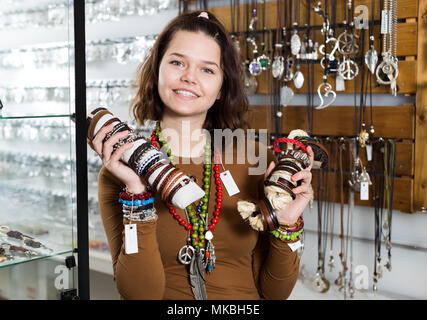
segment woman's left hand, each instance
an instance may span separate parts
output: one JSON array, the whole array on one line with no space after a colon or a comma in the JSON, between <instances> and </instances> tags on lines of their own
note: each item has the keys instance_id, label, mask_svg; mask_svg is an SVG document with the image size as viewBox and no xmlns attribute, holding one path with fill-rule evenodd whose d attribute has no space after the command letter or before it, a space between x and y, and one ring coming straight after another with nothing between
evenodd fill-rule
<instances>
[{"instance_id":1,"label":"woman's left hand","mask_svg":"<svg viewBox=\"0 0 427 320\"><path fill-rule=\"evenodd\" d=\"M314 154L311 147L307 147L307 153L309 157L310 161L310 166L297 173L290 178L295 182L301 180L301 185L297 187L292 190L296 196L295 200L291 202L283 209L279 211L276 211L277 218L280 224L288 224L290 225L296 223L301 214L303 213L307 205L313 197L313 191L311 187L312 174L311 170L314 159ZM265 179L271 172L275 166L274 162L271 162L265 174Z\"/></svg>"}]
</instances>

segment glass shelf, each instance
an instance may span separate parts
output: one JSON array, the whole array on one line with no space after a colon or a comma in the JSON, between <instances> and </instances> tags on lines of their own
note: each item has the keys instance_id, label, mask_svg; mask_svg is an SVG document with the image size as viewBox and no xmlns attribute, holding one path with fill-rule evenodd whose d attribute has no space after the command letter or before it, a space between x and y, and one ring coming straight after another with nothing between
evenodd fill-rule
<instances>
[{"instance_id":1,"label":"glass shelf","mask_svg":"<svg viewBox=\"0 0 427 320\"><path fill-rule=\"evenodd\" d=\"M7 261L0 262L0 269L9 267L29 262L46 259L49 258L62 255L69 254L73 253L73 250L69 249L62 248L62 250L58 249L58 251L55 251L49 254L41 254L38 256L27 258L29 257L23 257L25 256L19 257L17 256L10 260L5 260Z\"/></svg>"},{"instance_id":2,"label":"glass shelf","mask_svg":"<svg viewBox=\"0 0 427 320\"><path fill-rule=\"evenodd\" d=\"M12 119L30 119L57 118L72 118L72 120L75 116L75 114L62 114L42 115L10 115L4 114L2 115L0 111L0 120L5 119L3 120Z\"/></svg>"}]
</instances>

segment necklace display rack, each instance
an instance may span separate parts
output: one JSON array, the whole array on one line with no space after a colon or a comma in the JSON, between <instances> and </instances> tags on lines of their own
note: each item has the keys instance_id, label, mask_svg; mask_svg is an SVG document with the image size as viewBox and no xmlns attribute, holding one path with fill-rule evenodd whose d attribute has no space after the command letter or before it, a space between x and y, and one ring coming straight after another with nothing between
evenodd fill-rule
<instances>
[{"instance_id":1,"label":"necklace display rack","mask_svg":"<svg viewBox=\"0 0 427 320\"><path fill-rule=\"evenodd\" d=\"M373 94L379 86L390 86L393 95L397 94L398 61L397 54L397 0L370 1L370 13L367 30L355 28L355 2L351 0L340 3L335 0L316 1L275 0L275 21L271 23L272 10L268 3L255 0L246 0L242 8L237 0L230 0L231 32L244 62L244 78L248 95L256 94L258 90L269 95L271 124L270 139L273 141L286 135L284 121L288 121L283 110L292 104L295 89L307 95L307 134L321 140L333 156L328 169L317 169L312 172L317 175L318 213L318 266L313 282L314 288L320 292L325 292L334 284L345 297L353 298L355 294L353 274L354 259L353 244L353 221L356 199L362 192L368 190L367 197L373 200L375 216L375 264L374 281L376 290L382 272L380 242L387 243L388 259L384 266L391 271L391 232L393 189L396 156L395 141L375 136L373 113ZM319 126L314 123L314 109L321 110L333 105L337 97L337 93L346 91L346 83L354 82L354 89L348 88L354 92L354 133L347 136L338 136L313 135L313 130ZM338 255L341 265L338 277L334 282L327 279L326 266L331 272L336 266L333 243L335 219L334 205L336 201L340 202L340 231L341 247ZM382 47L379 55L375 47L375 39L382 40ZM375 8L381 8L380 21L375 20ZM321 44L315 41L318 30L322 36ZM381 36L377 36L374 29L380 23ZM319 17L323 20L320 26L312 23ZM322 69L322 75L316 73L318 63ZM371 184L373 188L372 196L368 195ZM362 160L360 151L366 155L366 160ZM315 102L316 95L320 103ZM338 188L338 197L334 194Z\"/></svg>"}]
</instances>

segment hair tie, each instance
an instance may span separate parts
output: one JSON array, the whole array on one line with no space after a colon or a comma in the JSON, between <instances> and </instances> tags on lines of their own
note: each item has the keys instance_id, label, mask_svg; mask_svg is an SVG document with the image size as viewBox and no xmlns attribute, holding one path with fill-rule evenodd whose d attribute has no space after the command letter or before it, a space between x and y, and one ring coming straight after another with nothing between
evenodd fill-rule
<instances>
[{"instance_id":1,"label":"hair tie","mask_svg":"<svg viewBox=\"0 0 427 320\"><path fill-rule=\"evenodd\" d=\"M201 12L198 16L198 17L202 17L208 19L209 19L208 14L207 12Z\"/></svg>"}]
</instances>

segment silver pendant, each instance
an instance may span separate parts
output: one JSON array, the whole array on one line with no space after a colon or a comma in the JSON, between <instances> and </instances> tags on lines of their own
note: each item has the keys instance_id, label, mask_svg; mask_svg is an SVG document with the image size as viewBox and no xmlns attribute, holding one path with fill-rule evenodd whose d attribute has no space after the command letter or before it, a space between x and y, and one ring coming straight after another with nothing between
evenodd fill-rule
<instances>
[{"instance_id":1,"label":"silver pendant","mask_svg":"<svg viewBox=\"0 0 427 320\"><path fill-rule=\"evenodd\" d=\"M326 53L327 49L324 44L320 45L319 50L320 53L326 57L324 58L328 58L329 61L334 61L335 59L335 54L338 49L339 51L339 45L337 39L332 37L330 37L326 40L326 44L330 43L328 42L333 42L335 43L330 53L328 55L327 51Z\"/></svg>"},{"instance_id":2,"label":"silver pendant","mask_svg":"<svg viewBox=\"0 0 427 320\"><path fill-rule=\"evenodd\" d=\"M268 67L270 66L271 62L270 58L264 54L257 58L257 61L261 68L261 70L265 71L267 68Z\"/></svg>"},{"instance_id":3,"label":"silver pendant","mask_svg":"<svg viewBox=\"0 0 427 320\"><path fill-rule=\"evenodd\" d=\"M329 289L330 285L329 281L319 272L317 272L313 280L313 286L315 290L321 293L325 293Z\"/></svg>"},{"instance_id":4,"label":"silver pendant","mask_svg":"<svg viewBox=\"0 0 427 320\"><path fill-rule=\"evenodd\" d=\"M361 184L360 177L360 173L358 168L351 172L350 179L348 182L351 189L355 192L360 192L360 182Z\"/></svg>"},{"instance_id":5,"label":"silver pendant","mask_svg":"<svg viewBox=\"0 0 427 320\"><path fill-rule=\"evenodd\" d=\"M284 70L284 58L281 56L275 56L272 65L272 74L274 78L281 78L282 75Z\"/></svg>"},{"instance_id":6,"label":"silver pendant","mask_svg":"<svg viewBox=\"0 0 427 320\"><path fill-rule=\"evenodd\" d=\"M346 30L338 36L337 40L338 46L338 50L342 55L357 54L359 47L357 44L357 36L352 35L354 34L348 33Z\"/></svg>"},{"instance_id":7,"label":"silver pendant","mask_svg":"<svg viewBox=\"0 0 427 320\"><path fill-rule=\"evenodd\" d=\"M245 91L247 96L252 95L256 93L258 85L258 83L256 79L253 75L251 75L248 69L245 65L244 70L244 77Z\"/></svg>"},{"instance_id":8,"label":"silver pendant","mask_svg":"<svg viewBox=\"0 0 427 320\"><path fill-rule=\"evenodd\" d=\"M251 75L258 76L262 71L262 67L260 63L255 59L249 64L249 73L250 71Z\"/></svg>"},{"instance_id":9,"label":"silver pendant","mask_svg":"<svg viewBox=\"0 0 427 320\"><path fill-rule=\"evenodd\" d=\"M332 251L331 251L328 264L329 270L331 272L332 272L335 266L334 261L335 263L334 257Z\"/></svg>"},{"instance_id":10,"label":"silver pendant","mask_svg":"<svg viewBox=\"0 0 427 320\"><path fill-rule=\"evenodd\" d=\"M195 250L192 246L188 245L184 245L179 251L178 256L178 260L183 264L190 264L191 260L194 255Z\"/></svg>"},{"instance_id":11,"label":"silver pendant","mask_svg":"<svg viewBox=\"0 0 427 320\"><path fill-rule=\"evenodd\" d=\"M371 49L366 53L365 58L365 62L368 68L372 74L374 74L378 60L378 55L376 51L372 46Z\"/></svg>"},{"instance_id":12,"label":"silver pendant","mask_svg":"<svg viewBox=\"0 0 427 320\"><path fill-rule=\"evenodd\" d=\"M285 107L289 105L293 98L294 94L294 93L291 88L290 88L286 85L283 87L281 87L280 92L280 104Z\"/></svg>"},{"instance_id":13,"label":"silver pendant","mask_svg":"<svg viewBox=\"0 0 427 320\"><path fill-rule=\"evenodd\" d=\"M300 51L301 47L301 41L299 36L297 32L295 30L295 32L292 36L290 40L291 46L291 53L296 56Z\"/></svg>"},{"instance_id":14,"label":"silver pendant","mask_svg":"<svg viewBox=\"0 0 427 320\"><path fill-rule=\"evenodd\" d=\"M393 58L390 53L386 52L383 56L383 60L378 66L376 70L376 76L378 84L386 85L390 85L393 95L397 95L397 84L396 80L399 73L397 59Z\"/></svg>"},{"instance_id":15,"label":"silver pendant","mask_svg":"<svg viewBox=\"0 0 427 320\"><path fill-rule=\"evenodd\" d=\"M357 65L353 60L349 59L346 59L345 56L343 60L339 65L338 70L338 74L345 80L352 80L358 75L359 69Z\"/></svg>"},{"instance_id":16,"label":"silver pendant","mask_svg":"<svg viewBox=\"0 0 427 320\"><path fill-rule=\"evenodd\" d=\"M283 79L283 80L287 82L292 80L294 76L293 72L294 60L292 57L288 57L286 60L285 67L285 73Z\"/></svg>"},{"instance_id":17,"label":"silver pendant","mask_svg":"<svg viewBox=\"0 0 427 320\"><path fill-rule=\"evenodd\" d=\"M294 76L293 80L294 84L294 86L298 89L302 88L302 87L304 84L304 76L302 72L301 71L297 71Z\"/></svg>"},{"instance_id":18,"label":"silver pendant","mask_svg":"<svg viewBox=\"0 0 427 320\"><path fill-rule=\"evenodd\" d=\"M342 272L339 272L339 276L338 277L335 281L335 285L337 285L339 291L341 291L344 286L344 282L343 279L344 277Z\"/></svg>"},{"instance_id":19,"label":"silver pendant","mask_svg":"<svg viewBox=\"0 0 427 320\"><path fill-rule=\"evenodd\" d=\"M317 90L318 95L321 102L316 108L318 110L326 108L334 102L336 98L336 93L332 90L332 86L328 83L324 83L320 84ZM324 98L328 98L330 94L333 97L327 102L325 102ZM324 90L324 93L322 93L322 90Z\"/></svg>"}]
</instances>

